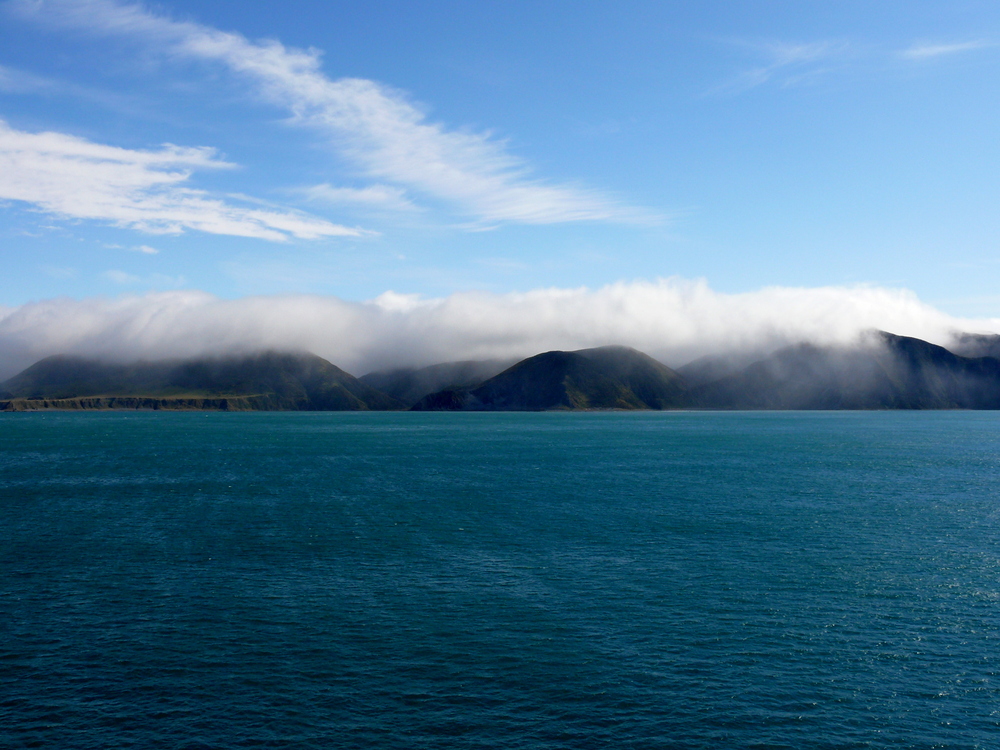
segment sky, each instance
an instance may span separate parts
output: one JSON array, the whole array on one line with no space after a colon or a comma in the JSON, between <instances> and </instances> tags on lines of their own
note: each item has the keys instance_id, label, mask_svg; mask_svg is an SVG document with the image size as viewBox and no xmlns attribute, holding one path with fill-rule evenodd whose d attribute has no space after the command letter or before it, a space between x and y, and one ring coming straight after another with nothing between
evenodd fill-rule
<instances>
[{"instance_id":1,"label":"sky","mask_svg":"<svg viewBox=\"0 0 1000 750\"><path fill-rule=\"evenodd\" d=\"M132 352L154 357L151 317L173 320L171 353L190 332L189 310L220 316L201 348L222 337L269 344L289 337L362 368L391 362L403 329L428 341L413 362L461 354L521 352L541 344L638 343L689 357L716 309L740 309L718 342L779 332L806 318L802 332L885 327L932 337L950 329L1000 330L1000 139L1000 6L987 2L382 2L350 3L289 0L281 4L228 1L2 0L0 18L0 372L56 350L118 345L131 330ZM393 316L374 350L327 335L354 315ZM497 330L449 350L439 343L489 314L524 320L519 332ZM429 307L466 316L427 328Z\"/></svg>"}]
</instances>

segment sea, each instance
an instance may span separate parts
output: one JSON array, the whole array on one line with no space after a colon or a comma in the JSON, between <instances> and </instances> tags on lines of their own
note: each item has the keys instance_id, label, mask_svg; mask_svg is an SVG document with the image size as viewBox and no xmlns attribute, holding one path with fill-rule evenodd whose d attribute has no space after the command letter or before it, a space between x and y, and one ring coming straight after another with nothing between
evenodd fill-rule
<instances>
[{"instance_id":1,"label":"sea","mask_svg":"<svg viewBox=\"0 0 1000 750\"><path fill-rule=\"evenodd\" d=\"M62 412L0 414L0 748L177 748L563 749L568 748L999 748L1000 733L1000 412L690 412L374 413Z\"/></svg>"}]
</instances>

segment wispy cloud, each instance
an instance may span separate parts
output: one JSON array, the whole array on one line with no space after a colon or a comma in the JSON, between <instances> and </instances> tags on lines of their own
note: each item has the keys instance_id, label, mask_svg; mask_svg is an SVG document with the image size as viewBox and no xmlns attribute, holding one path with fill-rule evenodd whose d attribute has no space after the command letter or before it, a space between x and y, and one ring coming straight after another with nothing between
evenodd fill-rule
<instances>
[{"instance_id":1,"label":"wispy cloud","mask_svg":"<svg viewBox=\"0 0 1000 750\"><path fill-rule=\"evenodd\" d=\"M50 79L6 66L0 65L0 92L7 93L32 93L42 91L46 92L58 89L58 84Z\"/></svg>"},{"instance_id":2,"label":"wispy cloud","mask_svg":"<svg viewBox=\"0 0 1000 750\"><path fill-rule=\"evenodd\" d=\"M399 187L377 184L362 188L336 187L325 183L304 188L300 192L307 200L336 205L350 205L383 210L412 212L419 209L406 195L406 191Z\"/></svg>"},{"instance_id":3,"label":"wispy cloud","mask_svg":"<svg viewBox=\"0 0 1000 750\"><path fill-rule=\"evenodd\" d=\"M145 277L140 276L115 269L111 269L101 273L102 277L122 286L143 286L164 289L172 289L184 286L188 282L184 276L173 277L162 274L155 273Z\"/></svg>"},{"instance_id":4,"label":"wispy cloud","mask_svg":"<svg viewBox=\"0 0 1000 750\"><path fill-rule=\"evenodd\" d=\"M283 241L293 237L308 239L335 236L358 236L363 231L341 226L298 212L285 212L239 207L182 185L195 169L227 169L235 166L218 158L213 148L187 148L166 144L155 150L133 150L95 143L86 139L55 132L32 133L16 130L0 119L0 199L23 201L45 212L63 218L100 220L150 233L180 233L188 228L209 233Z\"/></svg>"},{"instance_id":5,"label":"wispy cloud","mask_svg":"<svg viewBox=\"0 0 1000 750\"><path fill-rule=\"evenodd\" d=\"M965 42L945 44L939 43L919 43L899 52L897 56L911 60L923 60L981 49L990 45L984 40L974 40Z\"/></svg>"},{"instance_id":6,"label":"wispy cloud","mask_svg":"<svg viewBox=\"0 0 1000 750\"><path fill-rule=\"evenodd\" d=\"M43 265L38 268L44 273L44 274L52 278L62 280L70 279L76 277L78 273L75 268L63 266Z\"/></svg>"},{"instance_id":7,"label":"wispy cloud","mask_svg":"<svg viewBox=\"0 0 1000 750\"><path fill-rule=\"evenodd\" d=\"M71 97L96 103L111 110L130 117L149 117L148 103L136 98L106 90L81 85L63 80L42 76L15 68L0 65L0 93L6 94L39 96L52 98L57 97Z\"/></svg>"},{"instance_id":8,"label":"wispy cloud","mask_svg":"<svg viewBox=\"0 0 1000 750\"><path fill-rule=\"evenodd\" d=\"M290 112L294 121L326 132L331 144L371 179L400 186L452 206L482 222L509 222L540 224L580 221L648 222L656 219L648 212L626 206L599 191L574 185L549 183L532 177L528 164L508 151L506 142L487 132L454 130L429 120L424 111L400 92L375 81L353 78L331 79L322 72L320 51L288 48L276 40L253 42L237 33L225 32L192 22L181 22L153 13L142 6L106 0L13 0L9 7L21 14L51 25L60 25L151 41L171 55L219 63L254 83L258 95Z\"/></svg>"},{"instance_id":9,"label":"wispy cloud","mask_svg":"<svg viewBox=\"0 0 1000 750\"><path fill-rule=\"evenodd\" d=\"M768 43L754 44L740 43L740 46L748 47L766 59L765 63L743 71L731 79L712 89L709 93L739 93L772 82L781 85L792 85L825 72L821 64L846 54L850 49L850 45L846 42L823 41L810 43Z\"/></svg>"},{"instance_id":10,"label":"wispy cloud","mask_svg":"<svg viewBox=\"0 0 1000 750\"><path fill-rule=\"evenodd\" d=\"M104 244L103 246L108 249L126 250L130 252L136 252L149 255L159 254L160 250L145 244L126 247L118 244Z\"/></svg>"},{"instance_id":11,"label":"wispy cloud","mask_svg":"<svg viewBox=\"0 0 1000 750\"><path fill-rule=\"evenodd\" d=\"M131 285L139 282L141 277L119 270L112 269L104 272L102 275L109 280L121 285Z\"/></svg>"}]
</instances>

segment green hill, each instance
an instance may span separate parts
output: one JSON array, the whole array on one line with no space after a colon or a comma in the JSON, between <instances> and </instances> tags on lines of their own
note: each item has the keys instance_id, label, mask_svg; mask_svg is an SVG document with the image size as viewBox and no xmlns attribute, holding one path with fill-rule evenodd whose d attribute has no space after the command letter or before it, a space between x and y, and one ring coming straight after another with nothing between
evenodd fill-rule
<instances>
[{"instance_id":1,"label":"green hill","mask_svg":"<svg viewBox=\"0 0 1000 750\"><path fill-rule=\"evenodd\" d=\"M878 332L868 344L851 347L825 347L803 344L782 349L737 373L691 389L690 404L697 407L731 409L1000 409L1000 360L990 357L961 357L944 348L919 339Z\"/></svg>"},{"instance_id":2,"label":"green hill","mask_svg":"<svg viewBox=\"0 0 1000 750\"><path fill-rule=\"evenodd\" d=\"M450 389L426 396L414 406L413 410L499 410L660 409L684 406L686 387L681 377L672 370L642 353L626 347L610 346L573 352L551 351L523 360L473 389Z\"/></svg>"},{"instance_id":3,"label":"green hill","mask_svg":"<svg viewBox=\"0 0 1000 750\"><path fill-rule=\"evenodd\" d=\"M254 354L182 361L143 362L127 364L106 363L78 357L56 356L44 359L0 385L0 391L6 392L6 408L179 408L294 410L383 410L404 408L402 403L362 382L315 354L263 352Z\"/></svg>"}]
</instances>

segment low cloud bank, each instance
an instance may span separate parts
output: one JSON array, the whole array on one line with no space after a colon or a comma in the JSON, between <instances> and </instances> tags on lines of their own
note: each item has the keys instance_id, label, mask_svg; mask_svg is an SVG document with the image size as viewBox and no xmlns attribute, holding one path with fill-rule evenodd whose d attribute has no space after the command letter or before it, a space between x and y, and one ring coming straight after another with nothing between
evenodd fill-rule
<instances>
[{"instance_id":1,"label":"low cloud bank","mask_svg":"<svg viewBox=\"0 0 1000 750\"><path fill-rule=\"evenodd\" d=\"M116 298L53 299L0 309L0 380L10 376L36 361L52 354L74 354L117 360L157 359L270 349L308 350L357 375L377 369L464 359L521 357L553 349L576 349L615 343L632 346L676 367L702 355L767 350L802 341L824 344L851 343L865 330L877 328L946 345L955 331L1000 332L1000 319L959 319L923 303L910 291L866 286L805 288L771 287L748 293L728 294L713 291L704 281L674 280L619 282L597 289L539 289L524 293L496 294L469 291L434 300L388 292L369 302L351 302L324 295L259 296L226 301L196 290Z\"/></svg>"}]
</instances>

